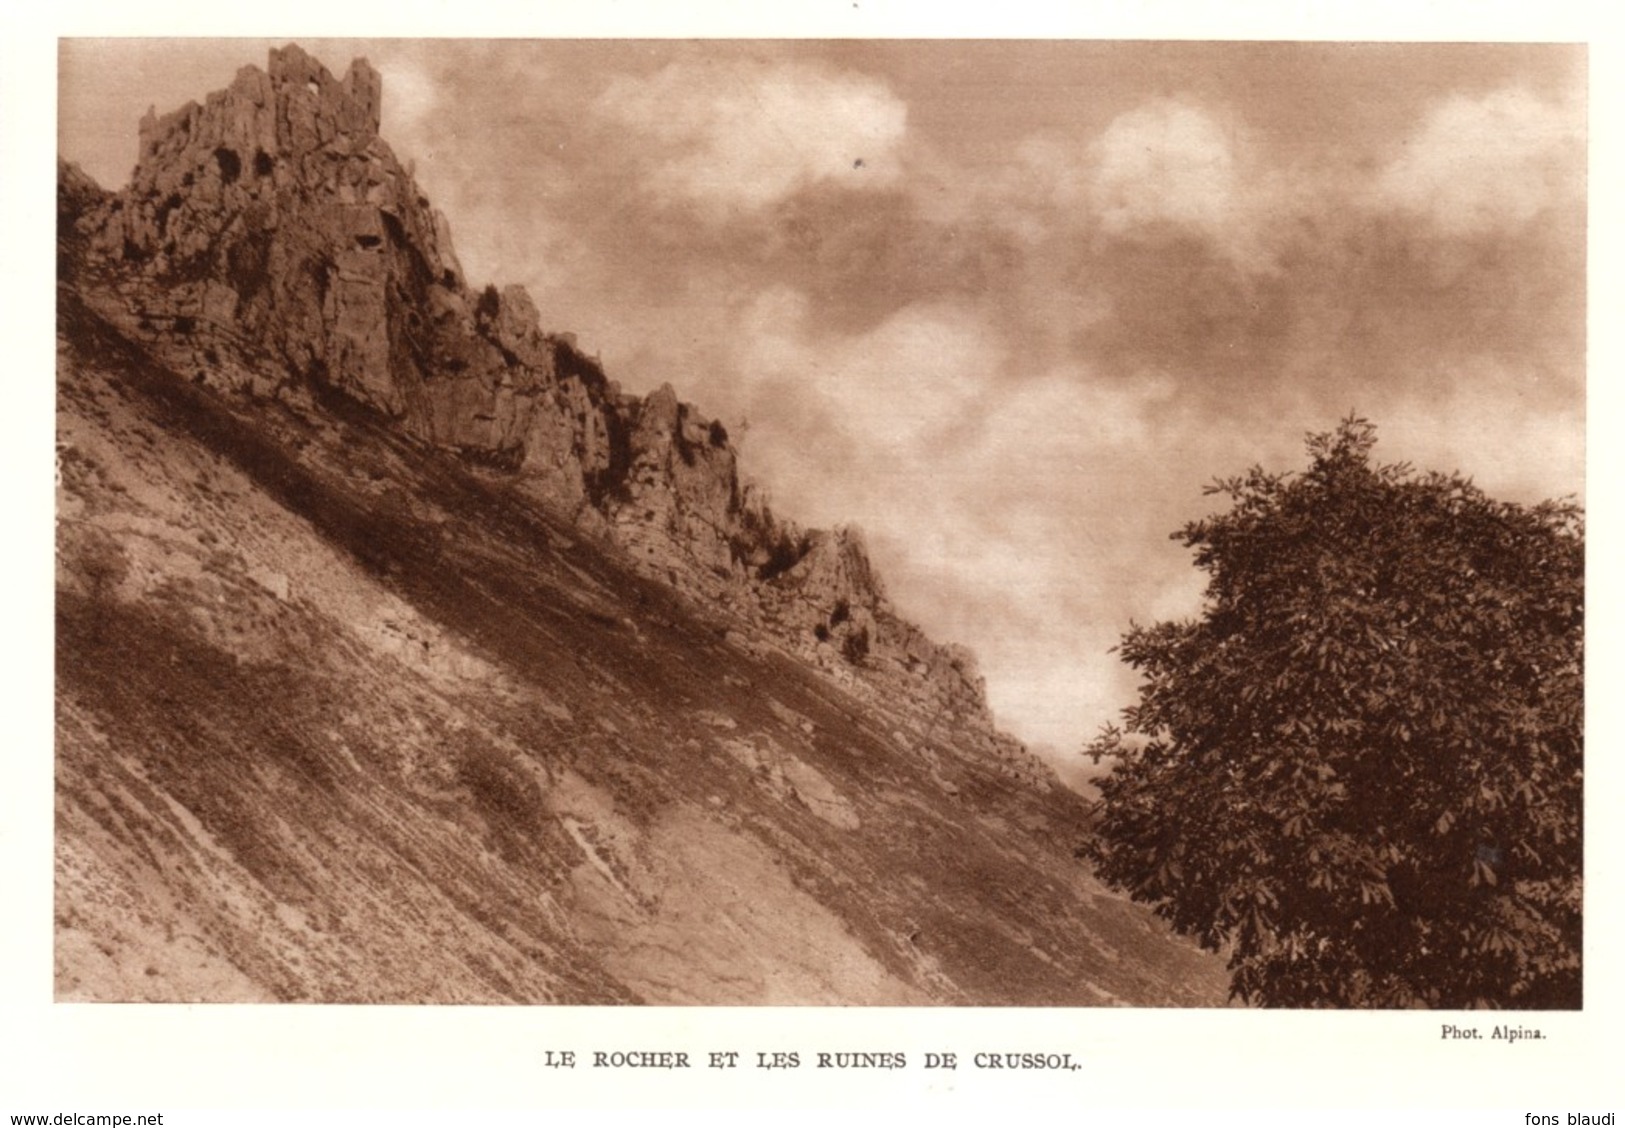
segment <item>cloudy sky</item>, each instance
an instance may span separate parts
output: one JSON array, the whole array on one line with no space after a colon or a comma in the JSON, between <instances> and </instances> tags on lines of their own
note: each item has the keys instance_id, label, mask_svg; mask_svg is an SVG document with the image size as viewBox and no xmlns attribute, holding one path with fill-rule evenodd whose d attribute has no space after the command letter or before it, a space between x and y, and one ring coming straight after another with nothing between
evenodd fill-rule
<instances>
[{"instance_id":1,"label":"cloudy sky","mask_svg":"<svg viewBox=\"0 0 1625 1128\"><path fill-rule=\"evenodd\" d=\"M1133 677L1107 652L1128 624L1196 612L1201 578L1169 533L1213 508L1202 486L1252 465L1300 467L1303 438L1355 410L1378 423L1380 456L1468 474L1494 495L1523 501L1584 492L1586 53L1568 46L954 41L303 41L335 73L362 54L384 73L384 135L449 219L470 280L526 284L551 329L573 331L627 389L646 392L664 382L726 424L780 511L811 525L860 524L901 611L979 654L996 714L1016 734L1071 753L1133 696ZM265 65L263 41L63 41L59 148L109 188L123 185L135 160L137 118L152 103L162 112L227 84L240 64Z\"/></svg>"}]
</instances>

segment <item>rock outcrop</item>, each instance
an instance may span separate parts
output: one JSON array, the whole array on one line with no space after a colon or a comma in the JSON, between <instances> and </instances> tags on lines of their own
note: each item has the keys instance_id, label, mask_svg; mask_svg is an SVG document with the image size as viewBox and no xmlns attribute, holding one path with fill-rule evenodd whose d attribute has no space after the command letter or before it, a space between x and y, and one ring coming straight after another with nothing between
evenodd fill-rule
<instances>
[{"instance_id":1,"label":"rock outcrop","mask_svg":"<svg viewBox=\"0 0 1625 1128\"><path fill-rule=\"evenodd\" d=\"M775 514L762 491L743 483L728 432L666 388L628 396L518 288L470 288L440 219L376 133L382 85L364 62L337 80L292 47L201 104L146 121L132 185L111 194L62 164L58 200L53 964L58 1001L980 1006L1221 1005L1223 960L1176 938L1150 911L1108 891L1075 856L1092 812L991 725L972 656L931 641L893 607L857 529L807 530Z\"/></svg>"},{"instance_id":2,"label":"rock outcrop","mask_svg":"<svg viewBox=\"0 0 1625 1128\"><path fill-rule=\"evenodd\" d=\"M743 483L728 432L663 386L644 398L625 394L568 334L547 332L533 300L521 286L471 288L452 247L449 225L378 133L383 80L363 58L337 79L299 47L271 51L267 70L245 66L228 88L159 118L152 110L141 122L139 156L128 188L104 194L73 168L61 172L60 219L76 250L74 269L99 273L101 285L85 290L100 314L162 354L171 367L223 392L295 402L336 395L388 419L404 433L511 480L530 497L626 550L639 569L739 621L738 637L807 659L850 688L904 702L1041 788L1052 774L993 726L972 657L958 648L938 645L895 613L856 530L807 531L775 515L759 490Z\"/></svg>"}]
</instances>

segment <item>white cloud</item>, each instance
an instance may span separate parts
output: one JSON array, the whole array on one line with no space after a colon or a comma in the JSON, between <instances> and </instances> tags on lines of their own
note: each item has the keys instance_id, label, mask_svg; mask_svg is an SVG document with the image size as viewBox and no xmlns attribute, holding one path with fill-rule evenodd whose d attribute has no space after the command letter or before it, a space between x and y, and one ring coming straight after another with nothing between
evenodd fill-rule
<instances>
[{"instance_id":1,"label":"white cloud","mask_svg":"<svg viewBox=\"0 0 1625 1128\"><path fill-rule=\"evenodd\" d=\"M906 130L907 107L879 80L810 63L721 62L717 63L673 63L650 77L617 77L597 103L599 111L652 146L651 186L717 209L762 207L813 183L830 182L857 189L890 186L899 178L898 148Z\"/></svg>"},{"instance_id":2,"label":"white cloud","mask_svg":"<svg viewBox=\"0 0 1625 1128\"><path fill-rule=\"evenodd\" d=\"M1560 406L1545 402L1532 374L1512 369L1492 357L1472 357L1456 363L1446 393L1402 395L1380 418L1376 455L1384 462L1409 461L1420 468L1465 474L1492 496L1522 503L1571 495L1585 501L1585 427L1583 403L1571 402Z\"/></svg>"},{"instance_id":3,"label":"white cloud","mask_svg":"<svg viewBox=\"0 0 1625 1128\"><path fill-rule=\"evenodd\" d=\"M1027 135L1012 145L1003 160L969 167L954 165L923 145L911 151L909 174L915 201L922 217L948 228L972 222L1014 235L1029 248L1039 247L1087 223L1091 166L1087 147L1068 135L1053 130Z\"/></svg>"},{"instance_id":4,"label":"white cloud","mask_svg":"<svg viewBox=\"0 0 1625 1128\"><path fill-rule=\"evenodd\" d=\"M778 288L760 297L743 321L741 369L759 379L792 380L813 394L850 435L868 447L921 454L947 431L964 421L966 413L1004 363L1003 351L992 334L972 311L935 303L906 306L866 333L846 337L817 335L809 324L809 303L803 294Z\"/></svg>"},{"instance_id":5,"label":"white cloud","mask_svg":"<svg viewBox=\"0 0 1625 1128\"><path fill-rule=\"evenodd\" d=\"M999 459L1032 474L1078 469L1086 462L1094 462L1106 450L1135 448L1147 441L1157 408L1171 400L1177 388L1173 378L1152 376L1132 381L1103 381L1076 365L1067 365L1004 390L987 430L989 448Z\"/></svg>"},{"instance_id":6,"label":"white cloud","mask_svg":"<svg viewBox=\"0 0 1625 1128\"><path fill-rule=\"evenodd\" d=\"M1117 116L1087 149L1090 164L1087 205L1096 229L1114 238L1157 242L1174 236L1198 239L1246 275L1274 275L1293 217L1322 209L1343 190L1318 176L1274 162L1268 150L1233 114L1168 99L1156 99Z\"/></svg>"},{"instance_id":7,"label":"white cloud","mask_svg":"<svg viewBox=\"0 0 1625 1128\"><path fill-rule=\"evenodd\" d=\"M1421 216L1447 236L1480 236L1523 229L1553 206L1575 197L1582 187L1584 131L1577 114L1517 89L1506 89L1478 98L1455 96L1435 106L1378 179L1372 196L1377 206Z\"/></svg>"},{"instance_id":8,"label":"white cloud","mask_svg":"<svg viewBox=\"0 0 1625 1128\"><path fill-rule=\"evenodd\" d=\"M1018 377L1010 368L1019 360L972 311L939 302L907 307L867 332L847 336L817 332L806 296L780 288L758 298L740 325L735 365L760 390L752 414L750 469L761 475L786 512L816 524L855 520L867 530L871 549L902 611L940 639L966 643L977 652L995 712L1025 733L1072 747L1120 705L1133 680L1109 652L1123 626L1124 592L1160 592L1169 569L1189 570L1179 552L1149 562L1137 551L1142 523L1172 524L1156 506L1102 505L1102 498L1141 496L1149 469L1144 451L1159 449L1158 435L1185 425L1174 404L1172 380L1107 381L1073 365Z\"/></svg>"},{"instance_id":9,"label":"white cloud","mask_svg":"<svg viewBox=\"0 0 1625 1128\"><path fill-rule=\"evenodd\" d=\"M1183 103L1159 100L1117 116L1094 145L1095 166L1091 187L1091 200L1102 228L1113 234L1131 233L1152 224L1165 223L1206 235L1221 234L1236 217L1238 206L1238 162L1225 129L1208 113Z\"/></svg>"},{"instance_id":10,"label":"white cloud","mask_svg":"<svg viewBox=\"0 0 1625 1128\"><path fill-rule=\"evenodd\" d=\"M431 122L439 106L439 82L418 63L408 58L390 58L386 64L380 64L383 74L383 90L380 133L409 156L429 148Z\"/></svg>"}]
</instances>

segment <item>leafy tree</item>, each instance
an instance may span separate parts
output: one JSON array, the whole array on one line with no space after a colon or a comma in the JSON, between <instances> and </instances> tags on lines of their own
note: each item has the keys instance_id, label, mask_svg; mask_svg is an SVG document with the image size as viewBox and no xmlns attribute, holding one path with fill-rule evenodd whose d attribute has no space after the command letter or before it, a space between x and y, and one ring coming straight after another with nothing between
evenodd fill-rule
<instances>
[{"instance_id":1,"label":"leafy tree","mask_svg":"<svg viewBox=\"0 0 1625 1128\"><path fill-rule=\"evenodd\" d=\"M1102 811L1085 850L1103 879L1140 899L1207 948L1228 951L1234 996L1274 1006L1579 1007L1581 951L1583 515L1576 505L1549 501L1530 507L1494 501L1463 478L1371 463L1375 428L1352 416L1333 432L1310 437L1306 474L1248 473L1208 489L1230 499L1230 509L1175 532L1208 576L1203 612L1193 620L1130 627L1118 650L1144 678L1138 701L1087 750L1116 760L1102 784Z\"/></svg>"}]
</instances>

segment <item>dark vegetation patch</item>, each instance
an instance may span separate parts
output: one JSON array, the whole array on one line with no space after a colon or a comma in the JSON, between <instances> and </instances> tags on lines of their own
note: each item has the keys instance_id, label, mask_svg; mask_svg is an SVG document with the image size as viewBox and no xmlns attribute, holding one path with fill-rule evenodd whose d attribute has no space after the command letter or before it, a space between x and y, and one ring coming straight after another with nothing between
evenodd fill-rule
<instances>
[{"instance_id":1,"label":"dark vegetation patch","mask_svg":"<svg viewBox=\"0 0 1625 1128\"><path fill-rule=\"evenodd\" d=\"M455 752L456 778L471 793L475 809L497 833L504 846L512 851L538 829L543 815L541 790L534 777L508 753L501 752L476 737L465 734Z\"/></svg>"},{"instance_id":2,"label":"dark vegetation patch","mask_svg":"<svg viewBox=\"0 0 1625 1128\"><path fill-rule=\"evenodd\" d=\"M863 665L867 659L870 649L870 639L867 627L861 627L847 634L842 643L842 653L847 661L855 665Z\"/></svg>"},{"instance_id":3,"label":"dark vegetation patch","mask_svg":"<svg viewBox=\"0 0 1625 1128\"><path fill-rule=\"evenodd\" d=\"M235 151L225 147L219 147L213 153L223 182L228 185L234 183L239 179L242 169L241 159Z\"/></svg>"},{"instance_id":4,"label":"dark vegetation patch","mask_svg":"<svg viewBox=\"0 0 1625 1128\"><path fill-rule=\"evenodd\" d=\"M415 249L415 244L409 239L404 226L399 217L390 211L380 210L379 214L386 232L392 244L398 249ZM422 264L424 274L429 275L426 264ZM421 264L421 256L417 255L418 260Z\"/></svg>"},{"instance_id":5,"label":"dark vegetation patch","mask_svg":"<svg viewBox=\"0 0 1625 1128\"><path fill-rule=\"evenodd\" d=\"M631 500L627 491L632 458L631 449L632 428L628 420L612 407L607 406L599 410L604 426L608 449L608 458L605 464L591 470L585 477L585 487L588 497L595 505L600 507L611 498L623 501ZM580 457L586 453L578 449L576 456Z\"/></svg>"},{"instance_id":6,"label":"dark vegetation patch","mask_svg":"<svg viewBox=\"0 0 1625 1128\"><path fill-rule=\"evenodd\" d=\"M476 302L475 311L476 318L488 322L494 321L498 316L500 309L500 295L496 285L488 284L481 292Z\"/></svg>"},{"instance_id":7,"label":"dark vegetation patch","mask_svg":"<svg viewBox=\"0 0 1625 1128\"><path fill-rule=\"evenodd\" d=\"M116 747L140 758L147 773L174 794L255 879L277 894L295 900L302 894L295 859L284 851L269 813L287 804L336 816L332 765L318 747L321 739L311 726L312 717L340 707L315 675L289 668L249 666L200 639L160 610L131 608L116 601L58 592L56 621L56 675L63 692L94 705ZM286 708L267 709L266 702L282 702Z\"/></svg>"},{"instance_id":8,"label":"dark vegetation patch","mask_svg":"<svg viewBox=\"0 0 1625 1128\"><path fill-rule=\"evenodd\" d=\"M576 378L587 388L597 393L600 398L607 398L608 380L599 361L584 354L572 341L557 337L550 339L554 355L555 369L560 379Z\"/></svg>"},{"instance_id":9,"label":"dark vegetation patch","mask_svg":"<svg viewBox=\"0 0 1625 1128\"><path fill-rule=\"evenodd\" d=\"M685 465L691 468L697 464L698 455L697 446L686 437L686 422L690 413L689 405L679 403L677 424L673 437L673 441L681 459Z\"/></svg>"},{"instance_id":10,"label":"dark vegetation patch","mask_svg":"<svg viewBox=\"0 0 1625 1128\"><path fill-rule=\"evenodd\" d=\"M161 234L167 234L169 217L183 204L182 197L177 193L171 193L156 207L154 215L154 224Z\"/></svg>"},{"instance_id":11,"label":"dark vegetation patch","mask_svg":"<svg viewBox=\"0 0 1625 1128\"><path fill-rule=\"evenodd\" d=\"M332 264L320 258L312 257L304 261L303 267L316 293L318 303L325 303L330 286L330 281L333 270Z\"/></svg>"},{"instance_id":12,"label":"dark vegetation patch","mask_svg":"<svg viewBox=\"0 0 1625 1128\"><path fill-rule=\"evenodd\" d=\"M756 569L757 578L770 581L787 572L803 559L811 549L811 533L795 534L788 526L777 521L770 510L744 508L735 504L739 518L736 530L730 534L728 540L731 558L738 564L751 564L760 559Z\"/></svg>"},{"instance_id":13,"label":"dark vegetation patch","mask_svg":"<svg viewBox=\"0 0 1625 1128\"><path fill-rule=\"evenodd\" d=\"M57 274L59 281L69 281L79 276L80 253L84 240L77 229L77 223L89 210L103 203L107 194L86 177L74 176L71 171L66 175L59 175L57 189Z\"/></svg>"},{"instance_id":14,"label":"dark vegetation patch","mask_svg":"<svg viewBox=\"0 0 1625 1128\"><path fill-rule=\"evenodd\" d=\"M787 529L781 527L771 530L766 541L767 560L758 568L758 577L764 581L770 581L784 574L805 558L811 547L810 535L795 536Z\"/></svg>"},{"instance_id":15,"label":"dark vegetation patch","mask_svg":"<svg viewBox=\"0 0 1625 1128\"><path fill-rule=\"evenodd\" d=\"M470 465L510 474L518 471L523 463L525 452L523 445L516 445L508 447L482 447L465 445L456 448L456 452L461 459Z\"/></svg>"},{"instance_id":16,"label":"dark vegetation patch","mask_svg":"<svg viewBox=\"0 0 1625 1128\"><path fill-rule=\"evenodd\" d=\"M250 299L267 287L269 280L269 266L273 232L257 227L229 244L226 254L226 276L231 285L244 300Z\"/></svg>"},{"instance_id":17,"label":"dark vegetation patch","mask_svg":"<svg viewBox=\"0 0 1625 1128\"><path fill-rule=\"evenodd\" d=\"M173 251L167 251L162 277L166 285L177 286L210 280L217 275L217 247L212 246L184 255L178 255Z\"/></svg>"}]
</instances>

